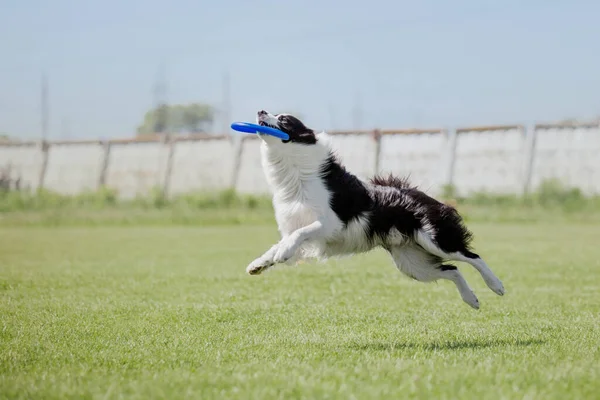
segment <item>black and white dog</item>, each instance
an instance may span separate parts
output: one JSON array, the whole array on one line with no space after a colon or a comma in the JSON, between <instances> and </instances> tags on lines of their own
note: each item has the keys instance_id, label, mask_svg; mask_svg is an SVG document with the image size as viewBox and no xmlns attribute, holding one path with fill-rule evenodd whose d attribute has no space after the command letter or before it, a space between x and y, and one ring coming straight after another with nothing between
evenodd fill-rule
<instances>
[{"instance_id":1,"label":"black and white dog","mask_svg":"<svg viewBox=\"0 0 600 400\"><path fill-rule=\"evenodd\" d=\"M488 287L499 296L504 294L504 286L481 258L470 250L471 234L454 208L439 202L413 187L406 180L393 177L376 177L366 182L349 173L336 158L325 133L316 134L298 119L288 114L273 115L265 111L259 111L257 117L258 124L279 129L290 135L288 141L260 134L262 163L269 184L273 190L273 203L281 240L248 266L247 273L255 275L278 263L293 263L301 259L315 258L322 259L333 256L366 252L380 245L389 252L399 270L417 281L428 282L444 279L454 282L463 300L475 309L479 308L478 300L458 269L445 262L449 260L466 262L478 270Z\"/></svg>"}]
</instances>

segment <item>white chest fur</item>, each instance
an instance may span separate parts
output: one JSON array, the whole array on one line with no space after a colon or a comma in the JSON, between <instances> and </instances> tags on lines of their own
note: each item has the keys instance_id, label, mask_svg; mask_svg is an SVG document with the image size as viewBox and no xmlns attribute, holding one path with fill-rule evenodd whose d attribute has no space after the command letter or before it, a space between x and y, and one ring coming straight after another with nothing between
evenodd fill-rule
<instances>
[{"instance_id":1,"label":"white chest fur","mask_svg":"<svg viewBox=\"0 0 600 400\"><path fill-rule=\"evenodd\" d=\"M267 180L273 191L273 203L277 222L282 236L288 235L294 231L319 219L327 227L326 234L332 234L341 227L341 223L330 207L330 194L320 176L321 169L329 154L329 149L324 145L307 146L292 144L284 144L274 148L263 143L261 147L261 158L264 172Z\"/></svg>"},{"instance_id":2,"label":"white chest fur","mask_svg":"<svg viewBox=\"0 0 600 400\"><path fill-rule=\"evenodd\" d=\"M326 257L356 251L367 250L373 246L365 241L365 218L351 222L346 228L331 208L330 199L331 194L327 188L321 176L321 169L329 155L329 149L324 146L306 146L290 144L273 148L264 143L261 147L263 168L268 182L273 191L273 204L280 234L284 238L301 228L309 225L318 220L322 223L324 228L319 236L307 241L302 247L302 252L305 257Z\"/></svg>"}]
</instances>

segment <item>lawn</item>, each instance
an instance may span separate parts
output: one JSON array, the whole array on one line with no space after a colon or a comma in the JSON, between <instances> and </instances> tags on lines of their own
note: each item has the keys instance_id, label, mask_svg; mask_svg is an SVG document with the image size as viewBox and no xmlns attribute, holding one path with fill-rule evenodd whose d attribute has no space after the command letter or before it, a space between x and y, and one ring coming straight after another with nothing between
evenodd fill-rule
<instances>
[{"instance_id":1,"label":"lawn","mask_svg":"<svg viewBox=\"0 0 600 400\"><path fill-rule=\"evenodd\" d=\"M460 266L481 301L479 312L464 304L452 283L420 284L401 275L383 252L378 251L325 264L278 268L256 278L245 275L245 266L277 238L274 226L200 227L13 227L0 229L0 398L189 399L353 398L530 399L598 398L600 391L600 225L489 224L473 223L477 250L504 282L508 294L501 298L491 292L471 266Z\"/></svg>"}]
</instances>

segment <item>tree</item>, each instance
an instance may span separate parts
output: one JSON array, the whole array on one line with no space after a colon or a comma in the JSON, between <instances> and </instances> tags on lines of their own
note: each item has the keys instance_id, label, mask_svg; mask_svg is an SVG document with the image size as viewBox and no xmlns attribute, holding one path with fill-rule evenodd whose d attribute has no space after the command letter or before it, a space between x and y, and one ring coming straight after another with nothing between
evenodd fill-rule
<instances>
[{"instance_id":1,"label":"tree","mask_svg":"<svg viewBox=\"0 0 600 400\"><path fill-rule=\"evenodd\" d=\"M185 105L161 105L146 112L143 122L137 129L137 134L170 133L200 133L209 131L211 129L215 112L212 106L200 103L192 103Z\"/></svg>"}]
</instances>

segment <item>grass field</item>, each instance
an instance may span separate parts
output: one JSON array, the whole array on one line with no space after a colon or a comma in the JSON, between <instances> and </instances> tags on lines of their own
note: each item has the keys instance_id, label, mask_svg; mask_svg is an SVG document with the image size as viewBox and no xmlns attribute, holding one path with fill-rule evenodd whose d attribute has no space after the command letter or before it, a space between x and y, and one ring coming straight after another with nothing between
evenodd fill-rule
<instances>
[{"instance_id":1,"label":"grass field","mask_svg":"<svg viewBox=\"0 0 600 400\"><path fill-rule=\"evenodd\" d=\"M478 250L504 282L508 294L501 298L490 292L472 267L461 267L480 300L479 312L464 304L452 283L426 284L414 282L399 274L382 251L319 265L279 268L258 277L245 276L245 266L277 238L274 226L200 227L6 227L0 230L0 398L81 398L114 399L187 398L200 399L334 398L561 399L599 398L600 388L600 226L589 224L572 225L472 223Z\"/></svg>"}]
</instances>

